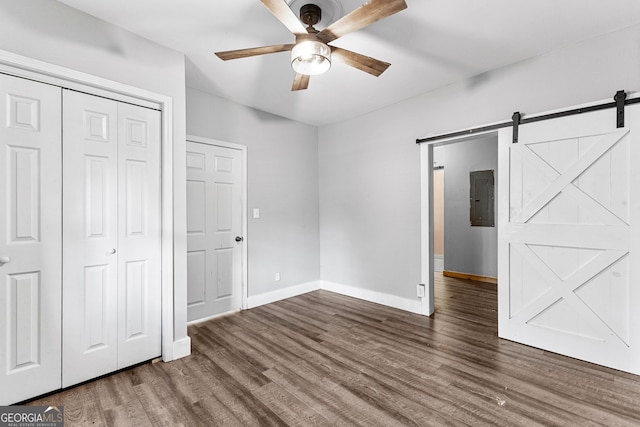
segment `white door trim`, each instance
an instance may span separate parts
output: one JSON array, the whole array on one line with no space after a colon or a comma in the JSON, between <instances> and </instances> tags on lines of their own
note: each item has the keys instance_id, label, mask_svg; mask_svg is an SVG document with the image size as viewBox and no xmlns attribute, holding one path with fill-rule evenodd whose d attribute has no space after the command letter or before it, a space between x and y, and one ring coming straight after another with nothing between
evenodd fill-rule
<instances>
[{"instance_id":1,"label":"white door trim","mask_svg":"<svg viewBox=\"0 0 640 427\"><path fill-rule=\"evenodd\" d=\"M434 287L433 234L433 208L432 204L433 190L432 176L433 172L433 144L420 144L421 202L421 283L426 285L425 294L421 299L422 309L422 314L429 316L433 314L435 310L434 296L433 291Z\"/></svg>"},{"instance_id":2,"label":"white door trim","mask_svg":"<svg viewBox=\"0 0 640 427\"><path fill-rule=\"evenodd\" d=\"M190 354L184 350L184 340L175 341L174 326L174 256L173 181L173 101L171 97L106 79L31 58L0 50L0 71L17 76L72 89L81 90L89 93L160 110L162 123L161 135L162 141L162 270L162 355L164 362Z\"/></svg>"},{"instance_id":3,"label":"white door trim","mask_svg":"<svg viewBox=\"0 0 640 427\"><path fill-rule=\"evenodd\" d=\"M187 135L186 142L193 142L234 149L241 151L242 155L241 163L243 168L241 185L242 213L242 232L244 239L244 243L242 247L242 278L241 301L241 309L248 309L248 228L247 205L247 193L248 195L247 184L248 172L247 167L248 163L247 154L247 146L208 138L191 135Z\"/></svg>"}]
</instances>

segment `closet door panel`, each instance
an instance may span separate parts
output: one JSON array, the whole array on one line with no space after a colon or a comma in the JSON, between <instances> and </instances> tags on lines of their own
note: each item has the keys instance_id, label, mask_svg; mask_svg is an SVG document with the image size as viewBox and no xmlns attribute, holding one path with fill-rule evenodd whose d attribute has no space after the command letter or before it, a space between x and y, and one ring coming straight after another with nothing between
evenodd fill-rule
<instances>
[{"instance_id":1,"label":"closet door panel","mask_svg":"<svg viewBox=\"0 0 640 427\"><path fill-rule=\"evenodd\" d=\"M63 387L69 386L117 369L117 303L118 269L117 196L117 155L118 151L117 102L67 90L64 92L63 125L64 130L63 153L63 268L64 276L63 329L64 333L63 354Z\"/></svg>"},{"instance_id":2,"label":"closet door panel","mask_svg":"<svg viewBox=\"0 0 640 427\"><path fill-rule=\"evenodd\" d=\"M118 188L119 224L118 238L119 282L118 290L119 300L118 369L161 355L161 221L160 212L161 202L160 173L160 112L146 108L120 103L118 107L118 147Z\"/></svg>"},{"instance_id":3,"label":"closet door panel","mask_svg":"<svg viewBox=\"0 0 640 427\"><path fill-rule=\"evenodd\" d=\"M60 109L61 88L0 74L0 182L2 186L0 193L0 350L0 405L18 402L59 388L61 381L61 195L61 140Z\"/></svg>"}]
</instances>

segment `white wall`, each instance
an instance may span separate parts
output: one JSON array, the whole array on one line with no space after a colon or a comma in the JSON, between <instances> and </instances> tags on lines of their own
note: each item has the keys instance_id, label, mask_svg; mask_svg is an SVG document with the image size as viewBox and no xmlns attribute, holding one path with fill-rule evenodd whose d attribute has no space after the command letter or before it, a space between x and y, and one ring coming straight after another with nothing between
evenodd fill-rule
<instances>
[{"instance_id":1,"label":"white wall","mask_svg":"<svg viewBox=\"0 0 640 427\"><path fill-rule=\"evenodd\" d=\"M260 208L260 219L253 219L249 214L248 225L249 280L248 287L249 298L319 280L319 232L317 138L317 128L240 105L195 89L187 88L187 132L191 135L246 145L248 153L248 203L249 213L254 208ZM281 281L275 281L275 272L281 272Z\"/></svg>"},{"instance_id":2,"label":"white wall","mask_svg":"<svg viewBox=\"0 0 640 427\"><path fill-rule=\"evenodd\" d=\"M174 261L175 341L186 338L186 213L185 209L186 199L185 137L186 125L184 56L112 25L52 0L30 0L26 1L0 0L0 49L154 92L172 97L174 112L173 122L175 205L174 209L175 231Z\"/></svg>"},{"instance_id":3,"label":"white wall","mask_svg":"<svg viewBox=\"0 0 640 427\"><path fill-rule=\"evenodd\" d=\"M497 184L498 162L498 142L497 135L492 135L441 146L434 148L434 162L444 166L444 186L445 190L444 215L444 270L480 276L497 278L497 227L471 227L470 222L470 201L469 197L470 185L470 171L494 170L494 179ZM494 211L497 212L497 207L494 203ZM495 200L498 194L496 187Z\"/></svg>"},{"instance_id":4,"label":"white wall","mask_svg":"<svg viewBox=\"0 0 640 427\"><path fill-rule=\"evenodd\" d=\"M421 259L420 248L420 158L416 138L502 121L509 120L514 110L529 114L612 97L617 90L638 91L640 87L640 25L569 47L479 76L354 119L319 127L321 279L407 298L415 297L415 286L420 280Z\"/></svg>"},{"instance_id":5,"label":"white wall","mask_svg":"<svg viewBox=\"0 0 640 427\"><path fill-rule=\"evenodd\" d=\"M419 171L419 147L411 141L415 137L383 115L365 117L334 125L319 128L321 279L326 281L407 298L415 297L415 285L420 282L420 270L412 266L420 266L420 183L416 176Z\"/></svg>"}]
</instances>

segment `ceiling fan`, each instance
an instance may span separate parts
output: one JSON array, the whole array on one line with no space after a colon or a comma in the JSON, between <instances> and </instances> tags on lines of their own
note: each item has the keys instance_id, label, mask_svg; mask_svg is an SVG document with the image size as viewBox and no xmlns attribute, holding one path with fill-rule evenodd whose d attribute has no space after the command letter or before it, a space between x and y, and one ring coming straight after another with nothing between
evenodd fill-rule
<instances>
[{"instance_id":1,"label":"ceiling fan","mask_svg":"<svg viewBox=\"0 0 640 427\"><path fill-rule=\"evenodd\" d=\"M321 20L321 8L311 3L300 7L300 21L284 0L260 0L296 37L296 43L275 45L220 52L216 52L217 56L223 60L229 60L279 52L292 51L292 66L296 74L291 91L307 89L311 75L321 74L329 69L333 59L378 77L388 68L390 64L364 55L334 46L328 44L347 34L358 30L407 8L406 0L371 0L362 6L331 24L320 32L313 27Z\"/></svg>"}]
</instances>

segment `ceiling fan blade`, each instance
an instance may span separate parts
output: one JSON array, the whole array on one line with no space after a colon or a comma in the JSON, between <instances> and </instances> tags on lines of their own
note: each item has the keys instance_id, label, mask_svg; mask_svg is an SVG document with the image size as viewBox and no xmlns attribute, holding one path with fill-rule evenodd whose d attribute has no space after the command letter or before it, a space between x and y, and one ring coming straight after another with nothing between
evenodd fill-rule
<instances>
[{"instance_id":1,"label":"ceiling fan blade","mask_svg":"<svg viewBox=\"0 0 640 427\"><path fill-rule=\"evenodd\" d=\"M276 17L284 25L295 35L302 34L307 34L306 28L303 24L289 7L285 0L260 0Z\"/></svg>"},{"instance_id":2,"label":"ceiling fan blade","mask_svg":"<svg viewBox=\"0 0 640 427\"><path fill-rule=\"evenodd\" d=\"M224 61L228 60L248 57L267 54L287 51L291 51L296 44L283 44L281 45L276 45L244 49L219 52L214 53Z\"/></svg>"},{"instance_id":3,"label":"ceiling fan blade","mask_svg":"<svg viewBox=\"0 0 640 427\"><path fill-rule=\"evenodd\" d=\"M337 60L343 63L368 73L377 77L381 75L391 64L371 57L337 47L331 46L332 52L332 58Z\"/></svg>"},{"instance_id":4,"label":"ceiling fan blade","mask_svg":"<svg viewBox=\"0 0 640 427\"><path fill-rule=\"evenodd\" d=\"M346 15L317 34L318 38L326 44L349 33L356 31L382 19L408 8L405 0L371 0L352 12Z\"/></svg>"},{"instance_id":5,"label":"ceiling fan blade","mask_svg":"<svg viewBox=\"0 0 640 427\"><path fill-rule=\"evenodd\" d=\"M307 75L297 73L294 79L294 80L291 91L306 90L308 87L310 77L311 76Z\"/></svg>"}]
</instances>

